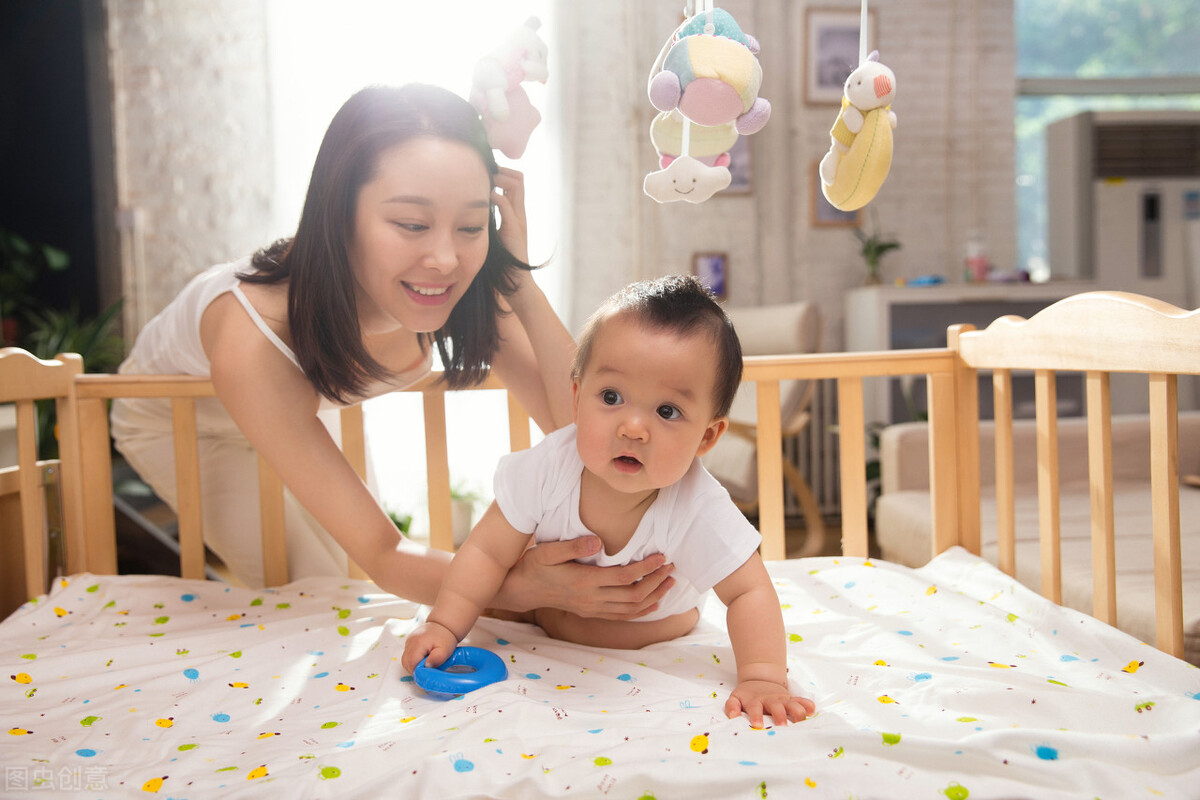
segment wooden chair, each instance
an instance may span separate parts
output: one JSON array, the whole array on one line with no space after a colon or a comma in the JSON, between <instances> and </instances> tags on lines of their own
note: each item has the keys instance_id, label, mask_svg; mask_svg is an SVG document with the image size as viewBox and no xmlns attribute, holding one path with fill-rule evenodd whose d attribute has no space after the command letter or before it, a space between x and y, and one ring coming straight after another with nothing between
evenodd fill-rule
<instances>
[{"instance_id":1,"label":"wooden chair","mask_svg":"<svg viewBox=\"0 0 1200 800\"><path fill-rule=\"evenodd\" d=\"M0 348L0 403L15 403L17 430L17 464L0 467L0 532L10 532L0 537L0 554L11 567L0 600L6 612L25 600L46 592L50 575L48 554L49 530L46 511L53 508L60 520L66 559L64 566L67 574L84 569L83 524L79 494L81 487L75 405L75 377L82 373L82 359L76 354L61 355L54 361L39 360L21 348ZM38 460L36 400L54 400L61 459Z\"/></svg>"},{"instance_id":2,"label":"wooden chair","mask_svg":"<svg viewBox=\"0 0 1200 800\"><path fill-rule=\"evenodd\" d=\"M739 508L748 513L755 513L759 506L757 457L758 449L757 392L755 382L743 382L731 409L729 431L704 458L705 467L724 485ZM746 356L793 355L819 352L821 344L821 321L818 307L806 301L760 307L728 309ZM805 539L800 551L790 554L796 557L816 555L824 546L825 528L821 512L810 486L790 459L782 460L783 480L796 496L805 520ZM811 380L785 380L780 383L781 425L779 445L800 435L809 425L816 382Z\"/></svg>"},{"instance_id":3,"label":"wooden chair","mask_svg":"<svg viewBox=\"0 0 1200 800\"><path fill-rule=\"evenodd\" d=\"M1028 319L1004 316L980 332L968 326L952 326L948 339L958 358L955 382L957 397L958 530L961 543L978 554L980 545L978 402L978 370L991 370L994 395L998 565L1009 574L1015 574L1015 538L1012 427L1012 371L1033 370L1035 382L1041 593L1058 604L1063 601L1059 506L1056 371L1085 372L1087 404L1088 466L1091 501L1093 616L1116 625L1116 559L1113 515L1113 465L1110 376L1116 372L1146 375L1151 419L1151 498L1157 647L1181 658L1184 652L1178 456L1178 379L1180 374L1200 374L1200 310L1189 312L1150 298L1122 292L1091 292L1069 297Z\"/></svg>"}]
</instances>

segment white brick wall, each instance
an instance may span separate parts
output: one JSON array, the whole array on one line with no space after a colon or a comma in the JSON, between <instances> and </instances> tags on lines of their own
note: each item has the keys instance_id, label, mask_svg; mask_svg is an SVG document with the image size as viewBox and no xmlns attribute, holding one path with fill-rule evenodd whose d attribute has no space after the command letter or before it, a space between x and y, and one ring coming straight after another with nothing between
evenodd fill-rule
<instances>
[{"instance_id":1,"label":"white brick wall","mask_svg":"<svg viewBox=\"0 0 1200 800\"><path fill-rule=\"evenodd\" d=\"M267 87L265 17L263 0L109 0L107 30L114 125L115 188L118 207L138 210L139 229L126 237L121 253L126 305L125 329L129 337L174 296L193 273L264 245L270 220L271 134Z\"/></svg>"}]
</instances>

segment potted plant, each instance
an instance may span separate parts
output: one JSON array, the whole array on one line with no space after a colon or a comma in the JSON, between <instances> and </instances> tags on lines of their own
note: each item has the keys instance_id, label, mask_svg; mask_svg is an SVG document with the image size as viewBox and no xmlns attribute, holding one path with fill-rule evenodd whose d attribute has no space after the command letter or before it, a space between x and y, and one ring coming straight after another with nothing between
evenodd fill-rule
<instances>
[{"instance_id":1,"label":"potted plant","mask_svg":"<svg viewBox=\"0 0 1200 800\"><path fill-rule=\"evenodd\" d=\"M2 326L2 344L6 346L18 344L20 323L36 307L37 302L32 292L39 277L44 271L61 272L68 267L70 259L66 252L50 245L30 242L25 237L0 228L0 318Z\"/></svg>"},{"instance_id":2,"label":"potted plant","mask_svg":"<svg viewBox=\"0 0 1200 800\"><path fill-rule=\"evenodd\" d=\"M882 282L881 273L881 259L889 251L898 249L902 246L898 241L888 238L880 232L874 216L872 216L872 231L868 233L860 228L854 228L853 232L858 239L861 247L861 254L867 267L866 285L874 285Z\"/></svg>"}]
</instances>

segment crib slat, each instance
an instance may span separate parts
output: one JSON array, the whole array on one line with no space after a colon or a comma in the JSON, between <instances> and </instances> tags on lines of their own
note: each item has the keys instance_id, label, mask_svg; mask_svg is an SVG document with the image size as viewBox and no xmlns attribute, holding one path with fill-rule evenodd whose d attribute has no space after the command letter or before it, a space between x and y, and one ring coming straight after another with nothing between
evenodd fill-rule
<instances>
[{"instance_id":1,"label":"crib slat","mask_svg":"<svg viewBox=\"0 0 1200 800\"><path fill-rule=\"evenodd\" d=\"M363 407L360 403L355 405L344 407L340 412L342 451L355 472L364 483L368 481ZM363 569L347 555L348 574L352 578L365 580L369 577Z\"/></svg>"},{"instance_id":2,"label":"crib slat","mask_svg":"<svg viewBox=\"0 0 1200 800\"><path fill-rule=\"evenodd\" d=\"M1151 487L1153 518L1154 575L1156 616L1156 647L1182 659L1184 653L1182 602L1182 567L1181 560L1178 455L1178 380L1175 374L1154 373L1149 376L1149 390L1152 452L1162 455L1152 460Z\"/></svg>"},{"instance_id":3,"label":"crib slat","mask_svg":"<svg viewBox=\"0 0 1200 800\"><path fill-rule=\"evenodd\" d=\"M956 424L954 432L956 456L955 475L958 485L956 522L958 530L958 543L976 556L980 554L980 531L981 519L980 504L979 405L977 373L958 361L955 366L953 389L953 405L949 407ZM971 325L958 324L948 328L951 349L957 349L959 335L975 328Z\"/></svg>"},{"instance_id":4,"label":"crib slat","mask_svg":"<svg viewBox=\"0 0 1200 800\"><path fill-rule=\"evenodd\" d=\"M454 550L451 511L451 503L446 426L446 415L444 394L440 392L424 392L423 397L430 534L430 544L434 548L450 552Z\"/></svg>"},{"instance_id":5,"label":"crib slat","mask_svg":"<svg viewBox=\"0 0 1200 800\"><path fill-rule=\"evenodd\" d=\"M1115 528L1113 485L1110 376L1108 372L1089 371L1086 376L1088 442L1093 586L1093 616L1113 626L1117 625L1116 584Z\"/></svg>"},{"instance_id":6,"label":"crib slat","mask_svg":"<svg viewBox=\"0 0 1200 800\"><path fill-rule=\"evenodd\" d=\"M64 543L66 551L65 568L69 575L86 570L87 548L82 499L82 475L80 471L80 444L79 440L77 400L73 391L68 397L56 399L56 414L60 459L59 469ZM69 359L79 359L74 355L60 354L57 358L65 362ZM76 375L82 372L82 362L80 358Z\"/></svg>"},{"instance_id":7,"label":"crib slat","mask_svg":"<svg viewBox=\"0 0 1200 800\"><path fill-rule=\"evenodd\" d=\"M18 479L20 486L20 498L25 584L26 595L30 598L34 598L46 592L46 577L44 535L45 524L44 493L37 464L36 418L34 401L25 399L16 399L15 406L17 425Z\"/></svg>"},{"instance_id":8,"label":"crib slat","mask_svg":"<svg viewBox=\"0 0 1200 800\"><path fill-rule=\"evenodd\" d=\"M863 397L863 382L861 377L839 377L837 381L840 448L840 467L843 533L842 548L843 554L850 557L865 558L869 557L869 545L867 524L865 454L865 431ZM759 458L764 454L760 447ZM764 489L760 482L760 492ZM772 449L778 449L777 443Z\"/></svg>"},{"instance_id":9,"label":"crib slat","mask_svg":"<svg viewBox=\"0 0 1200 800\"><path fill-rule=\"evenodd\" d=\"M176 398L171 401L177 493L178 534L180 550L181 574L183 578L203 580L205 576L205 563L203 539L203 528L195 400L191 398Z\"/></svg>"},{"instance_id":10,"label":"crib slat","mask_svg":"<svg viewBox=\"0 0 1200 800\"><path fill-rule=\"evenodd\" d=\"M1057 397L1054 371L1049 370L1035 370L1035 393L1037 444L1038 493L1040 549L1041 593L1056 604L1062 604L1062 588L1058 462Z\"/></svg>"},{"instance_id":11,"label":"crib slat","mask_svg":"<svg viewBox=\"0 0 1200 800\"><path fill-rule=\"evenodd\" d=\"M112 468L107 402L102 397L77 400L79 419L79 432L80 472L88 478L82 486L82 514L87 523L85 529L87 570L96 574L117 574L118 568L115 541L115 529Z\"/></svg>"},{"instance_id":12,"label":"crib slat","mask_svg":"<svg viewBox=\"0 0 1200 800\"><path fill-rule=\"evenodd\" d=\"M953 422L956 410L955 380L953 374L929 374L927 384L927 390L930 413L930 482L932 510L932 546L934 555L962 542L960 531L959 500L957 488L957 466L958 446L956 440L956 428Z\"/></svg>"},{"instance_id":13,"label":"crib slat","mask_svg":"<svg viewBox=\"0 0 1200 800\"><path fill-rule=\"evenodd\" d=\"M778 380L763 380L756 383L757 411L757 460L759 503L759 527L762 537L761 552L763 560L781 560L786 558L785 525L784 515L781 432L780 384Z\"/></svg>"},{"instance_id":14,"label":"crib slat","mask_svg":"<svg viewBox=\"0 0 1200 800\"><path fill-rule=\"evenodd\" d=\"M997 557L998 567L1009 576L1016 576L1015 553L1015 470L1013 436L1012 377L1010 370L997 369L993 372L994 442L996 504L997 512Z\"/></svg>"},{"instance_id":15,"label":"crib slat","mask_svg":"<svg viewBox=\"0 0 1200 800\"><path fill-rule=\"evenodd\" d=\"M278 475L260 454L258 458L259 494L263 557L263 578L267 587L283 585L289 581L289 572L287 560L286 535L283 484Z\"/></svg>"}]
</instances>

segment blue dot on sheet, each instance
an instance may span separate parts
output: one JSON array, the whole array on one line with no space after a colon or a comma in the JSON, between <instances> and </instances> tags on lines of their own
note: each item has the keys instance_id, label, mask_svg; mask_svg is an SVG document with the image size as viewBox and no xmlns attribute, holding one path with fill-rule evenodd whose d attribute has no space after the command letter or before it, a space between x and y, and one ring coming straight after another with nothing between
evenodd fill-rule
<instances>
[{"instance_id":1,"label":"blue dot on sheet","mask_svg":"<svg viewBox=\"0 0 1200 800\"><path fill-rule=\"evenodd\" d=\"M223 713L216 713L211 716L211 719L216 722L222 723L229 722L231 718L229 714Z\"/></svg>"},{"instance_id":2,"label":"blue dot on sheet","mask_svg":"<svg viewBox=\"0 0 1200 800\"><path fill-rule=\"evenodd\" d=\"M757 762L751 761L740 761L739 763L740 765L749 766L757 766Z\"/></svg>"},{"instance_id":3,"label":"blue dot on sheet","mask_svg":"<svg viewBox=\"0 0 1200 800\"><path fill-rule=\"evenodd\" d=\"M844 583L844 588L848 589L852 588L856 585L856 581L850 581L845 584Z\"/></svg>"},{"instance_id":4,"label":"blue dot on sheet","mask_svg":"<svg viewBox=\"0 0 1200 800\"><path fill-rule=\"evenodd\" d=\"M959 659L959 657L955 656L947 656L942 658L942 660L948 662L955 661Z\"/></svg>"},{"instance_id":5,"label":"blue dot on sheet","mask_svg":"<svg viewBox=\"0 0 1200 800\"><path fill-rule=\"evenodd\" d=\"M932 679L932 674L925 672L924 672L913 675L912 678L914 681L919 682L928 680Z\"/></svg>"},{"instance_id":6,"label":"blue dot on sheet","mask_svg":"<svg viewBox=\"0 0 1200 800\"><path fill-rule=\"evenodd\" d=\"M1034 746L1034 753L1040 758L1044 760L1057 760L1058 756L1058 752L1055 748L1044 745Z\"/></svg>"},{"instance_id":7,"label":"blue dot on sheet","mask_svg":"<svg viewBox=\"0 0 1200 800\"><path fill-rule=\"evenodd\" d=\"M617 679L623 681L632 681L632 676L627 673L623 673L617 676Z\"/></svg>"},{"instance_id":8,"label":"blue dot on sheet","mask_svg":"<svg viewBox=\"0 0 1200 800\"><path fill-rule=\"evenodd\" d=\"M900 635L907 636L911 636L914 634L910 631L906 630L899 630L896 632Z\"/></svg>"},{"instance_id":9,"label":"blue dot on sheet","mask_svg":"<svg viewBox=\"0 0 1200 800\"><path fill-rule=\"evenodd\" d=\"M183 671L183 676L192 681L195 681L199 679L199 671L194 668L188 668Z\"/></svg>"},{"instance_id":10,"label":"blue dot on sheet","mask_svg":"<svg viewBox=\"0 0 1200 800\"><path fill-rule=\"evenodd\" d=\"M359 603L364 604L368 603L370 599L364 596L360 596L356 598Z\"/></svg>"},{"instance_id":11,"label":"blue dot on sheet","mask_svg":"<svg viewBox=\"0 0 1200 800\"><path fill-rule=\"evenodd\" d=\"M1078 661L1079 659L1078 657L1071 655L1063 655L1059 657L1061 662L1065 662Z\"/></svg>"},{"instance_id":12,"label":"blue dot on sheet","mask_svg":"<svg viewBox=\"0 0 1200 800\"><path fill-rule=\"evenodd\" d=\"M336 746L340 748L350 748L354 746L355 742L354 740L348 740L350 741L339 742Z\"/></svg>"},{"instance_id":13,"label":"blue dot on sheet","mask_svg":"<svg viewBox=\"0 0 1200 800\"><path fill-rule=\"evenodd\" d=\"M185 602L191 602L195 599L195 595L188 593L181 595L180 599Z\"/></svg>"},{"instance_id":14,"label":"blue dot on sheet","mask_svg":"<svg viewBox=\"0 0 1200 800\"><path fill-rule=\"evenodd\" d=\"M526 673L525 677L532 680L537 680L541 679L541 676L535 673Z\"/></svg>"},{"instance_id":15,"label":"blue dot on sheet","mask_svg":"<svg viewBox=\"0 0 1200 800\"><path fill-rule=\"evenodd\" d=\"M97 751L89 748L84 748L75 751L77 755L87 758L93 757L97 755Z\"/></svg>"},{"instance_id":16,"label":"blue dot on sheet","mask_svg":"<svg viewBox=\"0 0 1200 800\"><path fill-rule=\"evenodd\" d=\"M593 729L586 731L591 734L596 734L600 733L604 729L601 728L597 729Z\"/></svg>"},{"instance_id":17,"label":"blue dot on sheet","mask_svg":"<svg viewBox=\"0 0 1200 800\"><path fill-rule=\"evenodd\" d=\"M474 768L474 764L470 761L464 758L459 758L453 762L453 766L456 772L464 773L472 771Z\"/></svg>"},{"instance_id":18,"label":"blue dot on sheet","mask_svg":"<svg viewBox=\"0 0 1200 800\"><path fill-rule=\"evenodd\" d=\"M505 646L509 644L509 641L502 638L498 638L496 641L497 645L501 646Z\"/></svg>"},{"instance_id":19,"label":"blue dot on sheet","mask_svg":"<svg viewBox=\"0 0 1200 800\"><path fill-rule=\"evenodd\" d=\"M327 672L322 672L316 674L312 676L314 679L327 677L330 674Z\"/></svg>"}]
</instances>

